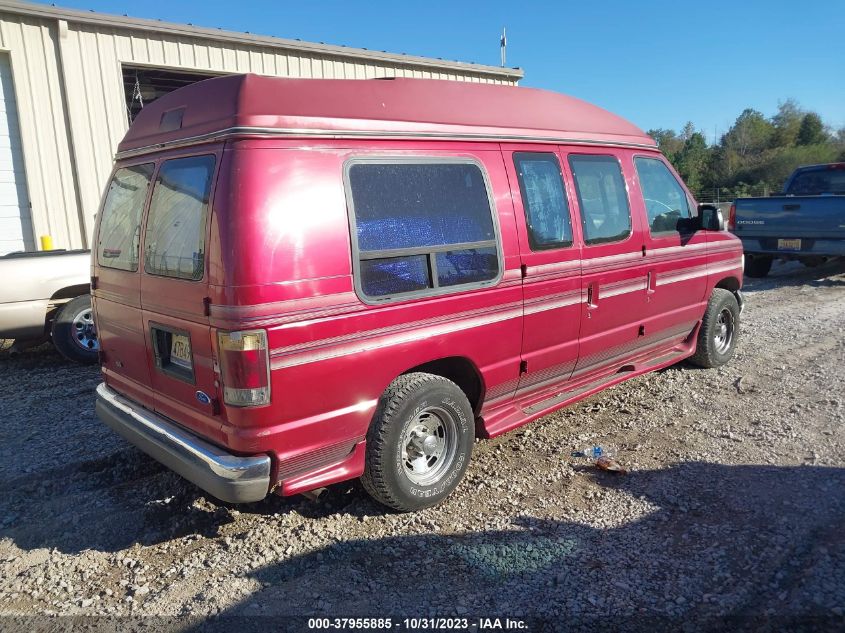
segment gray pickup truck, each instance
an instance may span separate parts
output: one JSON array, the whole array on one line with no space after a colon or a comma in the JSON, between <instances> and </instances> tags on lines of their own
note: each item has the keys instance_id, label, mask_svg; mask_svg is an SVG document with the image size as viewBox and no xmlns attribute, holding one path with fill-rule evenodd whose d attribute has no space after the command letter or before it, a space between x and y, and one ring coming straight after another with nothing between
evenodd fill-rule
<instances>
[{"instance_id":1,"label":"gray pickup truck","mask_svg":"<svg viewBox=\"0 0 845 633\"><path fill-rule=\"evenodd\" d=\"M787 179L782 196L737 199L730 211L729 228L742 240L745 254L745 274L749 277L766 277L775 258L800 261L809 266L817 265L832 257L845 256L845 162L800 167Z\"/></svg>"},{"instance_id":2,"label":"gray pickup truck","mask_svg":"<svg viewBox=\"0 0 845 633\"><path fill-rule=\"evenodd\" d=\"M97 361L99 345L91 307L90 286L91 251L84 250L66 251L65 250L11 253L0 257L0 279L5 280L0 286L0 339L15 339L15 346L19 348L51 338L58 351L67 358L81 363L92 363Z\"/></svg>"}]
</instances>

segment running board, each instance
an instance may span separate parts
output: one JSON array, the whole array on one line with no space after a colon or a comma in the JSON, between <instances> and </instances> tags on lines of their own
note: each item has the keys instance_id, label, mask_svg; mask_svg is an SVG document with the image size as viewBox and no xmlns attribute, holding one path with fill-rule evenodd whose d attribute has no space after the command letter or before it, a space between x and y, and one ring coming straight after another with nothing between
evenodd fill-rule
<instances>
[{"instance_id":1,"label":"running board","mask_svg":"<svg viewBox=\"0 0 845 633\"><path fill-rule=\"evenodd\" d=\"M659 365L672 364L671 361L675 359L679 359L683 357L688 356L688 352L685 350L672 350L672 351L646 363L643 367L648 368L654 367Z\"/></svg>"},{"instance_id":2,"label":"running board","mask_svg":"<svg viewBox=\"0 0 845 633\"><path fill-rule=\"evenodd\" d=\"M618 378L617 374L615 373L582 386L570 391L564 391L527 407L522 408L523 413L530 415L576 397L614 379Z\"/></svg>"},{"instance_id":3,"label":"running board","mask_svg":"<svg viewBox=\"0 0 845 633\"><path fill-rule=\"evenodd\" d=\"M521 409L525 415L531 415L543 410L579 396L595 389L605 384L619 382L621 374L637 373L650 368L669 363L674 359L687 355L687 351L675 349L643 364L635 364L629 363L620 367L614 372L572 390L563 391L543 400Z\"/></svg>"}]
</instances>

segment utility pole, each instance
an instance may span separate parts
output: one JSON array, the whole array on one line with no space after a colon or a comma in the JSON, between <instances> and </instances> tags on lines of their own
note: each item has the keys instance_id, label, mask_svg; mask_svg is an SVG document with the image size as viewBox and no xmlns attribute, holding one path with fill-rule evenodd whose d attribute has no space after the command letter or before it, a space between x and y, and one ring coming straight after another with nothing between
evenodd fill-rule
<instances>
[{"instance_id":1,"label":"utility pole","mask_svg":"<svg viewBox=\"0 0 845 633\"><path fill-rule=\"evenodd\" d=\"M501 64L502 67L505 67L506 63L506 49L507 45L506 30L504 26L500 40Z\"/></svg>"}]
</instances>

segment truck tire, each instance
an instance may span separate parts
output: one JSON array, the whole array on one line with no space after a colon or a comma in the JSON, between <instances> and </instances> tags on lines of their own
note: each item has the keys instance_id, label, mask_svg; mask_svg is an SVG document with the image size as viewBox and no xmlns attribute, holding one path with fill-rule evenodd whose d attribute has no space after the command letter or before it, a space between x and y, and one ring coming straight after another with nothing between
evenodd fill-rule
<instances>
[{"instance_id":1,"label":"truck tire","mask_svg":"<svg viewBox=\"0 0 845 633\"><path fill-rule=\"evenodd\" d=\"M734 356L739 330L740 309L736 298L733 293L726 289L716 288L713 292L706 308L697 339L696 350L690 360L693 364L706 368L712 368L722 366Z\"/></svg>"},{"instance_id":2,"label":"truck tire","mask_svg":"<svg viewBox=\"0 0 845 633\"><path fill-rule=\"evenodd\" d=\"M53 343L57 350L67 359L84 364L92 364L98 361L99 342L94 322L90 295L82 295L66 303L58 312L53 322L51 332Z\"/></svg>"},{"instance_id":3,"label":"truck tire","mask_svg":"<svg viewBox=\"0 0 845 633\"><path fill-rule=\"evenodd\" d=\"M463 477L470 461L475 436L474 415L466 396L454 382L440 376L416 372L402 375L392 382L382 396L367 434L365 470L361 480L364 487L375 500L392 509L402 512L415 511L438 504L455 489Z\"/></svg>"},{"instance_id":4,"label":"truck tire","mask_svg":"<svg viewBox=\"0 0 845 633\"><path fill-rule=\"evenodd\" d=\"M745 275L752 278L762 278L768 275L772 266L773 260L773 256L752 256L746 255L744 270Z\"/></svg>"}]
</instances>

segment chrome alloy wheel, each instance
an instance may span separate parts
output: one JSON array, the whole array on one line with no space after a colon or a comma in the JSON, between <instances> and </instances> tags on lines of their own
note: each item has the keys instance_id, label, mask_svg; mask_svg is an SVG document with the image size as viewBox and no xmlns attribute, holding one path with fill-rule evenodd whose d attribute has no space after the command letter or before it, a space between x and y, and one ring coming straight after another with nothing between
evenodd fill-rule
<instances>
[{"instance_id":1,"label":"chrome alloy wheel","mask_svg":"<svg viewBox=\"0 0 845 633\"><path fill-rule=\"evenodd\" d=\"M98 351L99 344L92 310L89 308L76 315L73 320L73 327L72 331L73 339L78 346L88 351Z\"/></svg>"},{"instance_id":2,"label":"chrome alloy wheel","mask_svg":"<svg viewBox=\"0 0 845 633\"><path fill-rule=\"evenodd\" d=\"M402 441L402 462L406 476L416 485L430 485L436 482L449 468L454 460L457 446L457 424L452 414L439 407L429 407L420 412L407 426Z\"/></svg>"},{"instance_id":3,"label":"chrome alloy wheel","mask_svg":"<svg viewBox=\"0 0 845 633\"><path fill-rule=\"evenodd\" d=\"M734 336L735 324L733 314L728 308L724 308L718 315L715 326L714 345L718 354L725 354L731 347Z\"/></svg>"}]
</instances>

